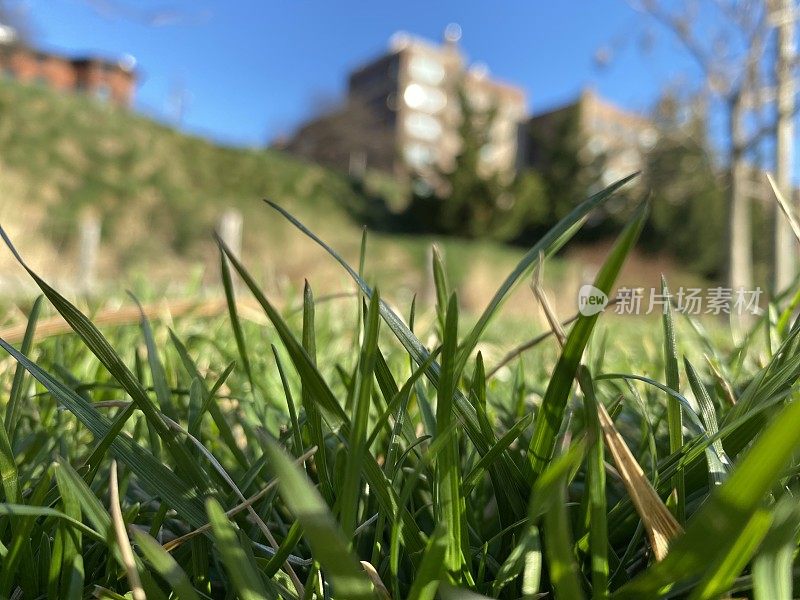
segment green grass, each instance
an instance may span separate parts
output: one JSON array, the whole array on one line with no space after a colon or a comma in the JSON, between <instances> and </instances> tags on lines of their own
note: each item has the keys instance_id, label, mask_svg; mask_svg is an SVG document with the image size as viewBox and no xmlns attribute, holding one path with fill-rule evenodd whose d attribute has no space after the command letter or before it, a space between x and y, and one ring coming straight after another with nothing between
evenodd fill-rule
<instances>
[{"instance_id":1,"label":"green grass","mask_svg":"<svg viewBox=\"0 0 800 600\"><path fill-rule=\"evenodd\" d=\"M798 490L800 330L782 306L774 305L739 346L674 315L640 321L581 316L570 328L561 351L552 336L493 378L483 358L487 340L508 348L522 341L518 326L498 316L504 300L540 259L568 241L585 215L608 198L606 191L581 205L519 261L480 316L460 320L458 298L449 290L448 262L435 257L437 313L422 332L413 304L402 317L365 280L364 267L356 269L290 215L285 216L332 255L362 295L321 305L307 285L298 310L281 310L223 244L218 251L230 310L225 317L115 328L103 331L32 269L28 272L54 310L68 321L75 333L32 343L42 301L30 311L29 334L19 348L0 342L10 357L0 362L0 379L5 415L0 432L0 597L33 598L125 597L334 599L535 598L547 593L559 598L716 598L727 593L776 600L791 598L800 514L794 497ZM599 404L607 408L649 481L685 528L658 563L649 547L653 518L632 501L604 449ZM597 276L596 286L613 290L614 281L640 230L642 211L625 230ZM252 294L270 323L259 325L241 320L234 298ZM710 356L739 401L732 407L702 357Z\"/></svg>"},{"instance_id":2,"label":"green grass","mask_svg":"<svg viewBox=\"0 0 800 600\"><path fill-rule=\"evenodd\" d=\"M103 221L103 236L123 268L166 253L198 260L209 247L209 235L197 236L198 231L211 232L222 209L237 206L253 228L248 244L263 249L257 238L281 231L280 224L263 213L257 200L271 196L306 215L325 213L331 231L339 227L356 230L347 217L346 206L349 201L362 201L343 175L293 159L277 151L226 147L178 131L137 114L98 103L87 97L61 94L42 88L0 79L0 159L10 191L17 189L27 203L48 208L41 226L53 240L68 243L78 217L86 208L95 211Z\"/></svg>"}]
</instances>

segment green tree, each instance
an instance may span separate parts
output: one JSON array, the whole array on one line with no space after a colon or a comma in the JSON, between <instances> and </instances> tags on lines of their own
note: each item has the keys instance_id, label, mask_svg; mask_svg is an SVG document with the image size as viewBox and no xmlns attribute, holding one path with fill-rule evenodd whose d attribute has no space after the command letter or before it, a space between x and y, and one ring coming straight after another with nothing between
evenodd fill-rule
<instances>
[{"instance_id":1,"label":"green tree","mask_svg":"<svg viewBox=\"0 0 800 600\"><path fill-rule=\"evenodd\" d=\"M701 112L695 111L689 119L680 119L681 107L676 99L667 97L662 101L658 112L659 138L653 149L648 153L644 177L652 196L652 205L646 233L642 238L651 250L665 250L691 269L705 276L716 278L724 275L727 248L726 241L729 214L725 188L720 179L722 175L714 163L706 133L707 127Z\"/></svg>"},{"instance_id":2,"label":"green tree","mask_svg":"<svg viewBox=\"0 0 800 600\"><path fill-rule=\"evenodd\" d=\"M502 194L506 191L498 173L486 173L481 160L481 154L490 143L491 129L496 112L494 108L484 111L476 111L464 90L459 90L461 120L458 131L461 142L461 148L455 158L454 168L439 173L444 185L440 223L442 230L446 233L466 236L471 238L488 236L498 226L502 211L499 205Z\"/></svg>"},{"instance_id":3,"label":"green tree","mask_svg":"<svg viewBox=\"0 0 800 600\"><path fill-rule=\"evenodd\" d=\"M418 198L415 205L421 212L435 212L436 229L442 233L472 238L487 237L502 241L515 241L525 236L526 232L547 224L545 186L539 174L531 170L522 171L513 178L488 170L482 155L490 149L496 109L476 110L463 89L458 93L462 119L458 131L462 145L455 159L453 168L437 173L442 184L435 199Z\"/></svg>"},{"instance_id":4,"label":"green tree","mask_svg":"<svg viewBox=\"0 0 800 600\"><path fill-rule=\"evenodd\" d=\"M570 212L575 205L584 199L593 191L601 186L601 178L605 156L601 155L590 155L585 151L587 141L581 126L582 116L582 103L578 102L550 115L545 119L533 119L529 124L528 136L531 146L532 160L541 176L547 200L548 212L545 225L552 225Z\"/></svg>"}]
</instances>

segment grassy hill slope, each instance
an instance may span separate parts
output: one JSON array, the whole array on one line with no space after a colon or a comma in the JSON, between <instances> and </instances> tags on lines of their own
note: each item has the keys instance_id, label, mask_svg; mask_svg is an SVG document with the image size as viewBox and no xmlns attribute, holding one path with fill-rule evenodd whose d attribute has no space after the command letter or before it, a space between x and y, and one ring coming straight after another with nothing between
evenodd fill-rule
<instances>
[{"instance_id":1,"label":"grassy hill slope","mask_svg":"<svg viewBox=\"0 0 800 600\"><path fill-rule=\"evenodd\" d=\"M338 231L343 226L354 230L340 205L353 194L345 177L317 167L300 163L275 152L225 148L196 137L184 135L138 115L99 104L87 98L55 94L51 91L4 81L0 85L0 168L4 185L15 184L17 203L40 207L47 211L39 223L48 237L69 250L76 220L85 208L99 212L109 250L122 267L153 258L203 258L205 239L222 209L235 206L246 214L248 233L255 234L252 218L260 228L267 226L269 221L258 217L267 212L259 198L272 197L301 215L326 214L325 224Z\"/></svg>"},{"instance_id":2,"label":"grassy hill slope","mask_svg":"<svg viewBox=\"0 0 800 600\"><path fill-rule=\"evenodd\" d=\"M84 211L92 211L102 219L102 234L99 278L116 292L140 281L161 291L167 283L182 286L200 276L203 282L217 284L217 257L211 234L223 210L236 206L244 215L244 257L255 275L269 287L300 286L306 276L318 287L332 291L349 285L339 268L260 199L274 199L339 248L349 260L357 261L361 226L350 217L347 208L365 200L344 175L300 161L276 151L221 147L199 137L183 134L137 114L98 103L90 98L56 93L47 89L0 79L0 221L32 265L65 289L76 283L79 220ZM520 255L521 250L488 243L443 240L445 255L452 258L449 269L467 310L480 308ZM393 294L430 293L427 269L429 239L375 234L370 237L374 263L366 266L375 281L393 281ZM558 287L571 289L586 275L585 266L556 260L548 270L552 277L567 274ZM0 285L8 291L29 280L0 249ZM529 312L534 303L524 289L522 309ZM646 264L639 272L657 274L657 270Z\"/></svg>"}]
</instances>

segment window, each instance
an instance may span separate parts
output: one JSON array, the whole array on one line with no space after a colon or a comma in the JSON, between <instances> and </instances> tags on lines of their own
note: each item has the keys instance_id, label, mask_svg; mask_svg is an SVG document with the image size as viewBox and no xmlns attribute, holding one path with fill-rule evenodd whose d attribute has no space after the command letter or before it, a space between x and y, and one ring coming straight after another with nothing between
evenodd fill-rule
<instances>
[{"instance_id":1,"label":"window","mask_svg":"<svg viewBox=\"0 0 800 600\"><path fill-rule=\"evenodd\" d=\"M404 101L410 108L424 111L430 113L436 113L442 110L447 104L447 99L445 94L441 90L427 86L425 86L415 83L406 86L403 96Z\"/></svg>"},{"instance_id":2,"label":"window","mask_svg":"<svg viewBox=\"0 0 800 600\"><path fill-rule=\"evenodd\" d=\"M413 56L408 64L409 72L412 78L426 84L435 85L439 85L443 82L445 75L445 70L441 63L434 59L424 56Z\"/></svg>"},{"instance_id":3,"label":"window","mask_svg":"<svg viewBox=\"0 0 800 600\"><path fill-rule=\"evenodd\" d=\"M422 113L412 113L405 118L405 128L408 134L413 137L428 141L435 141L442 135L442 127L439 121L435 117Z\"/></svg>"},{"instance_id":4,"label":"window","mask_svg":"<svg viewBox=\"0 0 800 600\"><path fill-rule=\"evenodd\" d=\"M517 133L517 127L515 122L503 118L499 118L495 122L493 129L493 137L498 140L516 139Z\"/></svg>"},{"instance_id":5,"label":"window","mask_svg":"<svg viewBox=\"0 0 800 600\"><path fill-rule=\"evenodd\" d=\"M497 147L493 144L489 143L484 145L480 148L479 155L479 160L485 164L490 163L495 159L497 152Z\"/></svg>"},{"instance_id":6,"label":"window","mask_svg":"<svg viewBox=\"0 0 800 600\"><path fill-rule=\"evenodd\" d=\"M623 177L628 174L614 168L610 168L603 171L601 178L602 184L605 187L609 186Z\"/></svg>"},{"instance_id":7,"label":"window","mask_svg":"<svg viewBox=\"0 0 800 600\"><path fill-rule=\"evenodd\" d=\"M109 85L105 83L100 83L97 87L95 91L95 96L100 100L104 102L110 100L111 91Z\"/></svg>"},{"instance_id":8,"label":"window","mask_svg":"<svg viewBox=\"0 0 800 600\"><path fill-rule=\"evenodd\" d=\"M588 150L592 155L596 156L600 155L606 151L608 146L606 140L602 137L598 135L594 135L589 138L587 145Z\"/></svg>"},{"instance_id":9,"label":"window","mask_svg":"<svg viewBox=\"0 0 800 600\"><path fill-rule=\"evenodd\" d=\"M468 98L473 109L482 112L487 111L491 108L493 100L485 90L476 89L469 92L468 94Z\"/></svg>"},{"instance_id":10,"label":"window","mask_svg":"<svg viewBox=\"0 0 800 600\"><path fill-rule=\"evenodd\" d=\"M657 132L652 128L648 127L642 131L639 135L639 142L645 149L649 150L653 148L657 142L658 136Z\"/></svg>"},{"instance_id":11,"label":"window","mask_svg":"<svg viewBox=\"0 0 800 600\"><path fill-rule=\"evenodd\" d=\"M616 159L620 168L631 171L638 170L641 166L641 158L638 152L632 148L628 148L620 153Z\"/></svg>"},{"instance_id":12,"label":"window","mask_svg":"<svg viewBox=\"0 0 800 600\"><path fill-rule=\"evenodd\" d=\"M433 148L424 144L413 142L406 145L404 151L404 155L407 163L414 168L422 168L428 166L434 162L436 158L436 154Z\"/></svg>"}]
</instances>

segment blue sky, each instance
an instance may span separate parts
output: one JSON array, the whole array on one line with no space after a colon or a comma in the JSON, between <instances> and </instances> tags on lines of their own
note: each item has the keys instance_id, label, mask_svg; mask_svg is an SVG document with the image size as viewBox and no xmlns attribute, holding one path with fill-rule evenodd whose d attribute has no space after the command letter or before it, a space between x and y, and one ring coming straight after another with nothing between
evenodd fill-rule
<instances>
[{"instance_id":1,"label":"blue sky","mask_svg":"<svg viewBox=\"0 0 800 600\"><path fill-rule=\"evenodd\" d=\"M587 84L621 105L635 109L647 109L667 82L693 75L692 64L668 34L657 31L650 51L642 52L641 41L647 21L623 0L537 0L401 2L340 0L334 1L74 0L16 0L27 11L36 42L45 47L70 52L96 52L113 57L128 52L136 57L143 76L137 95L137 109L165 116L178 89L187 92L183 128L229 144L262 145L277 135L290 132L320 101L342 95L347 70L385 50L390 36L399 29L437 41L448 22L459 22L463 31L462 45L470 60L486 63L494 76L520 85L528 91L529 107L534 112L571 99ZM592 60L598 48L610 45L617 50L611 66L600 70ZM146 24L155 14L163 25Z\"/></svg>"}]
</instances>

